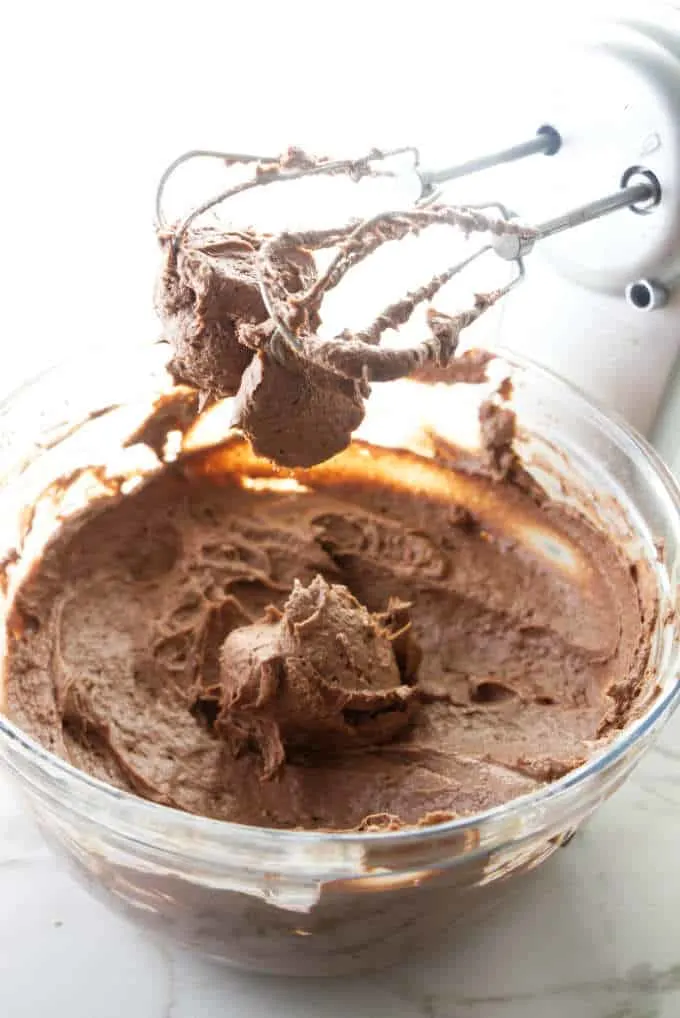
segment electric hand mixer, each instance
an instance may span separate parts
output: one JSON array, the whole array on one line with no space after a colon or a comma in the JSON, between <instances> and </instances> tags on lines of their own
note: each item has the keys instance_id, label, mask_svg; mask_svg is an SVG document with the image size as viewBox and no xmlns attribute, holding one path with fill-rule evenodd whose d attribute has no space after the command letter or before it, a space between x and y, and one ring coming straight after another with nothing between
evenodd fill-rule
<instances>
[{"instance_id":1,"label":"electric hand mixer","mask_svg":"<svg viewBox=\"0 0 680 1018\"><path fill-rule=\"evenodd\" d=\"M263 310L232 321L231 342L260 355L257 379L249 379L235 423L244 424L244 400L249 401L249 433L253 432L253 394L262 383L262 362L273 376L268 393L283 392L281 368L298 376L288 401L289 410L304 403L307 423L321 424L332 390L343 381L345 402L344 438L332 437L319 451L322 456L338 451L358 422L369 383L416 375L431 367L447 370L449 379L470 370L470 358L455 357L460 333L525 278L525 258L536 245L588 223L623 216L649 217L655 228L645 231L644 244L650 266L667 263L666 280L658 272L629 279L620 291L631 309L653 311L667 304L677 252L673 239L680 222L677 189L672 173L680 150L679 119L674 113L680 90L680 38L653 26L617 26L624 38L608 42L607 58L617 76L632 89L643 90L657 130L649 131L638 147L622 152L610 191L529 227L500 203L453 205L443 202L444 186L494 167L539 156L568 161L573 132L557 122L540 125L533 138L444 169L424 169L416 147L369 152L364 158L343 160L315 159L294 148L280 159L196 149L177 158L164 173L157 193L157 221L167 249L168 266L175 273L186 244L210 259L217 252L215 236L191 239L199 217L237 195L270 184L341 173L355 180L406 173L417 180L418 196L409 206L323 229L306 229L270 235L240 234L241 241L249 246L248 267ZM388 306L367 327L322 339L317 333L322 299L349 271L384 244L424 231L432 226L456 228L466 234L486 234L489 239ZM413 346L382 346L383 335L404 325L418 306L433 299L444 285L479 258L495 256L515 264L515 275L502 286L476 296L472 306L456 315L428 314L430 336ZM250 176L202 203L172 229L166 225L162 202L166 183L181 164L201 157L248 165ZM207 400L237 394L231 371L229 385L221 384L218 370L208 382L191 370L184 343L184 358L175 358L177 379L198 386ZM311 252L333 252L323 271L302 265ZM189 348L217 338L195 320ZM213 367L225 352L214 347L209 361ZM611 271L603 267L603 287L611 289ZM590 266L590 283L597 287L597 270ZM300 465L282 455L278 462ZM243 348L237 356L245 371ZM597 107L597 94L587 100Z\"/></svg>"}]
</instances>

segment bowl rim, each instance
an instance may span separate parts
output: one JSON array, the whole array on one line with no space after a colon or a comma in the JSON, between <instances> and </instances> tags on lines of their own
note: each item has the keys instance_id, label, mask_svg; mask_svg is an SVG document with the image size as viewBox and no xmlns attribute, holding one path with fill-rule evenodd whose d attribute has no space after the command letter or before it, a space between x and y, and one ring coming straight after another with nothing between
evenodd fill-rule
<instances>
[{"instance_id":1,"label":"bowl rim","mask_svg":"<svg viewBox=\"0 0 680 1018\"><path fill-rule=\"evenodd\" d=\"M101 806L124 807L127 819L145 815L164 819L169 832L173 824L202 833L215 842L230 841L254 848L275 847L352 846L389 848L441 840L468 833L500 821L518 819L530 809L554 804L599 775L605 774L637 743L680 705L680 633L676 630L667 659L663 662L664 674L676 673L675 682L668 682L642 715L624 729L605 747L577 768L533 791L481 812L422 827L411 826L395 831L326 831L281 829L247 825L194 814L148 800L89 775L55 754L30 737L0 712L0 758L13 772L19 770L2 752L2 741L12 744L29 763L36 762L42 770L53 772ZM606 409L596 400L556 372L499 344L491 351L499 360L539 380L543 378L563 392L625 451L633 452L653 473L676 511L678 538L680 544L680 485L651 444L617 412ZM0 399L0 413L9 411L12 404L71 363L82 365L82 358L112 352L105 345L93 344L86 349L50 365L31 376ZM148 341L126 347L125 354L150 352ZM140 823L139 834L152 836L158 831ZM110 819L115 827L115 816L112 812ZM73 804L69 802L68 809L74 812Z\"/></svg>"}]
</instances>

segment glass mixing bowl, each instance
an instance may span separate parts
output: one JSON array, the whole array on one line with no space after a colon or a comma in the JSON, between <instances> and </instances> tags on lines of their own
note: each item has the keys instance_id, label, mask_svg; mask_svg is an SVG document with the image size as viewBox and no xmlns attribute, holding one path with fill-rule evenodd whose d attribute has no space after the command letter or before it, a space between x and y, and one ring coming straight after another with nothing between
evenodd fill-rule
<instances>
[{"instance_id":1,"label":"glass mixing bowl","mask_svg":"<svg viewBox=\"0 0 680 1018\"><path fill-rule=\"evenodd\" d=\"M197 817L145 801L89 778L38 745L5 719L0 718L0 756L17 782L46 837L94 892L144 926L206 956L261 972L320 975L372 968L390 963L441 936L467 935L471 921L484 913L519 876L548 858L624 780L678 704L678 622L674 611L677 568L680 562L680 491L654 451L621 421L612 419L550 373L505 354L500 367L514 378L512 401L522 425L521 450L525 461L557 498L569 499L632 550L653 562L661 605L651 654L658 686L639 716L606 749L583 766L537 792L483 813L427 828L391 833L305 833L253 828ZM61 476L76 464L112 463L121 453L121 433L142 419L155 395L167 385L162 346L95 352L45 373L13 395L0 406L0 540L11 547L16 529L25 526L25 507L45 484L45 478ZM375 440L379 426L388 423L389 444L412 444L417 425L428 424L454 438L466 428L473 439L477 405L484 392L478 387L427 387L405 382L375 388L363 433Z\"/></svg>"}]
</instances>

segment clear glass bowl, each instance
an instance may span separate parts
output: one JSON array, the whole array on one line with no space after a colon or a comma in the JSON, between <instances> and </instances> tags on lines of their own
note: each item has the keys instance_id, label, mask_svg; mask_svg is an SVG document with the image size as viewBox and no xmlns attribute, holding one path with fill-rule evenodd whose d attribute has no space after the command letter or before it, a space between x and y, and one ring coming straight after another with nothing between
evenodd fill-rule
<instances>
[{"instance_id":1,"label":"clear glass bowl","mask_svg":"<svg viewBox=\"0 0 680 1018\"><path fill-rule=\"evenodd\" d=\"M556 377L510 355L503 363L514 382L513 402L523 427L524 458L558 498L569 498L634 551L655 563L662 609L654 636L653 659L659 692L604 752L541 791L478 815L428 828L393 833L351 834L302 833L252 828L192 816L141 800L89 778L41 747L0 716L0 757L16 779L47 838L93 891L145 927L205 955L260 972L320 975L372 968L397 961L442 935L465 937L474 918L484 914L519 876L545 860L622 783L678 704L678 623L673 609L680 554L680 491L654 451L620 421L613 420ZM121 451L120 427L131 428L166 384L163 347L146 347L123 352L98 351L45 373L9 398L0 408L0 543L11 545L13 530L21 524L21 508L46 482L76 464L111 462ZM459 391L397 383L379 388L370 402L365 433L370 437L389 418L391 443L407 444L423 422L454 436L475 421L480 392L474 385ZM113 439L103 426L116 418L120 426ZM658 542L663 542L662 564L657 561Z\"/></svg>"}]
</instances>

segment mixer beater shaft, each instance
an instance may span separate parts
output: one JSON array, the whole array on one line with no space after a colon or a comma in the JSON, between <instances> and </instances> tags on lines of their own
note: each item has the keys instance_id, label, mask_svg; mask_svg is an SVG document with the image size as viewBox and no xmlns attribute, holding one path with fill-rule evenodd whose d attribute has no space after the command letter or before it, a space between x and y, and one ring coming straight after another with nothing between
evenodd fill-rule
<instances>
[{"instance_id":1,"label":"mixer beater shaft","mask_svg":"<svg viewBox=\"0 0 680 1018\"><path fill-rule=\"evenodd\" d=\"M658 204L661 198L661 189L657 178L649 171L632 166L624 175L619 190L608 195L577 207L536 226L534 236L525 240L515 236L507 235L494 238L493 245L495 252L501 257L507 260L514 260L530 251L535 241L548 238L562 232L584 224L623 208L628 208L640 214L649 211Z\"/></svg>"}]
</instances>

